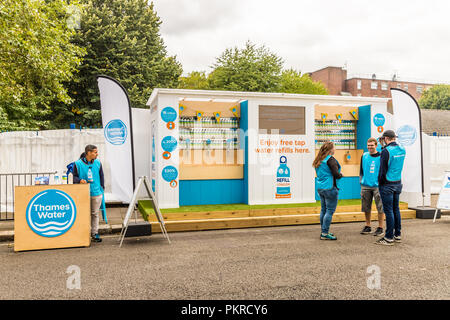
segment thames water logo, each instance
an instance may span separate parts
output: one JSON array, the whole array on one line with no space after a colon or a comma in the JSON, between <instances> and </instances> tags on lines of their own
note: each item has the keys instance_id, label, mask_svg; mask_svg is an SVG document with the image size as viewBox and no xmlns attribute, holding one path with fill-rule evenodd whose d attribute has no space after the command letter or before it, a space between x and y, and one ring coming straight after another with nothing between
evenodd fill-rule
<instances>
[{"instance_id":1,"label":"thames water logo","mask_svg":"<svg viewBox=\"0 0 450 320\"><path fill-rule=\"evenodd\" d=\"M404 125L397 130L398 140L399 143L403 146L410 146L414 144L417 138L417 132L415 128L409 125Z\"/></svg>"},{"instance_id":2,"label":"thames water logo","mask_svg":"<svg viewBox=\"0 0 450 320\"><path fill-rule=\"evenodd\" d=\"M121 145L125 143L127 136L127 128L125 124L119 119L117 119L109 121L104 130L105 137L107 141L114 145Z\"/></svg>"},{"instance_id":3,"label":"thames water logo","mask_svg":"<svg viewBox=\"0 0 450 320\"><path fill-rule=\"evenodd\" d=\"M32 231L41 236L46 237L57 237L67 232L72 226L76 218L76 208L73 200L69 195L62 191L53 189L49 189L36 194L31 200L26 209L26 219L28 224Z\"/></svg>"}]
</instances>

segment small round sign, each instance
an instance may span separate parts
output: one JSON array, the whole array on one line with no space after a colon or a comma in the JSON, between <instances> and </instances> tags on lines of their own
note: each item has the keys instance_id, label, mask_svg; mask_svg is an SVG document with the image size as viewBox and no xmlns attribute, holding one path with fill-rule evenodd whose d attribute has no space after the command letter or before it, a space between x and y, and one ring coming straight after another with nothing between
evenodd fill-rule
<instances>
[{"instance_id":1,"label":"small round sign","mask_svg":"<svg viewBox=\"0 0 450 320\"><path fill-rule=\"evenodd\" d=\"M374 125L378 127L383 126L384 126L385 122L385 116L382 114L380 113L378 113L374 115L373 119Z\"/></svg>"},{"instance_id":2,"label":"small round sign","mask_svg":"<svg viewBox=\"0 0 450 320\"><path fill-rule=\"evenodd\" d=\"M165 160L166 160L170 159L171 155L171 153L167 151L164 151L162 155Z\"/></svg>"},{"instance_id":3,"label":"small round sign","mask_svg":"<svg viewBox=\"0 0 450 320\"><path fill-rule=\"evenodd\" d=\"M383 126L378 126L377 129L378 132L381 133L385 130L384 129Z\"/></svg>"},{"instance_id":4,"label":"small round sign","mask_svg":"<svg viewBox=\"0 0 450 320\"><path fill-rule=\"evenodd\" d=\"M174 129L175 127L175 123L173 122L168 122L167 124L167 128L170 130Z\"/></svg>"},{"instance_id":5,"label":"small round sign","mask_svg":"<svg viewBox=\"0 0 450 320\"><path fill-rule=\"evenodd\" d=\"M164 122L171 122L175 121L177 117L177 113L174 108L170 107L165 107L161 112L161 117Z\"/></svg>"},{"instance_id":6,"label":"small round sign","mask_svg":"<svg viewBox=\"0 0 450 320\"><path fill-rule=\"evenodd\" d=\"M168 152L172 152L176 149L177 145L177 140L173 137L171 136L167 136L163 138L161 142L161 146L163 150Z\"/></svg>"},{"instance_id":7,"label":"small round sign","mask_svg":"<svg viewBox=\"0 0 450 320\"><path fill-rule=\"evenodd\" d=\"M169 181L171 182L169 183L172 188L176 188L177 186L177 181L175 180L171 180L173 181Z\"/></svg>"},{"instance_id":8,"label":"small round sign","mask_svg":"<svg viewBox=\"0 0 450 320\"><path fill-rule=\"evenodd\" d=\"M162 177L165 181L170 182L178 177L178 173L177 169L173 166L167 166L162 169Z\"/></svg>"}]
</instances>

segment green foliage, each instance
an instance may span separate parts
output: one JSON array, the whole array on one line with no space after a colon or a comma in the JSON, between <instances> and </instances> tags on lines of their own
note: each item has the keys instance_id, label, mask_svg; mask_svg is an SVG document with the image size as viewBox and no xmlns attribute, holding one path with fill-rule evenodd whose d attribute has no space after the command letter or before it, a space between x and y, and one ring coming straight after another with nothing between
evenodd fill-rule
<instances>
[{"instance_id":1,"label":"green foliage","mask_svg":"<svg viewBox=\"0 0 450 320\"><path fill-rule=\"evenodd\" d=\"M101 121L98 85L96 81L96 76L102 74L110 76L118 80L127 89L132 107L144 107L154 87L177 87L179 77L182 71L180 63L176 61L175 57L167 56L167 52L159 32L161 21L154 9L153 4L149 4L147 0L83 0L87 5L81 19L81 26L74 38L74 43L87 49L87 53L76 78L70 85L70 95L74 98L74 102L65 110L72 115L66 118L66 122L72 121L84 126L100 125Z\"/></svg>"},{"instance_id":2,"label":"green foliage","mask_svg":"<svg viewBox=\"0 0 450 320\"><path fill-rule=\"evenodd\" d=\"M283 60L264 46L258 47L254 44L248 41L243 49L236 48L228 48L217 58L212 71L208 76L205 72L192 72L186 77L180 77L179 82L179 88L194 89L207 89L241 91L266 92L278 92L328 95L328 91L322 83L313 81L308 74L302 75L300 72L293 69L289 69L282 71L283 65Z\"/></svg>"},{"instance_id":3,"label":"green foliage","mask_svg":"<svg viewBox=\"0 0 450 320\"><path fill-rule=\"evenodd\" d=\"M450 85L440 84L442 85L436 85L429 89L425 90L423 94L419 100L419 104L421 108L426 109L431 109L450 110Z\"/></svg>"},{"instance_id":4,"label":"green foliage","mask_svg":"<svg viewBox=\"0 0 450 320\"><path fill-rule=\"evenodd\" d=\"M236 47L232 49L228 48L217 58L213 66L214 69L208 77L209 87L212 89L240 91L273 92L277 88L280 78L283 63L282 59L275 54L271 52L264 46L258 47L254 44L248 41L242 50Z\"/></svg>"},{"instance_id":5,"label":"green foliage","mask_svg":"<svg viewBox=\"0 0 450 320\"><path fill-rule=\"evenodd\" d=\"M194 71L190 73L185 77L180 77L179 80L178 88L183 89L209 89L209 86L208 79L205 72L202 72Z\"/></svg>"},{"instance_id":6,"label":"green foliage","mask_svg":"<svg viewBox=\"0 0 450 320\"><path fill-rule=\"evenodd\" d=\"M310 94L328 95L329 93L326 87L320 82L313 81L308 74L301 75L301 72L293 69L287 69L282 72L280 83L279 92L287 93Z\"/></svg>"},{"instance_id":7,"label":"green foliage","mask_svg":"<svg viewBox=\"0 0 450 320\"><path fill-rule=\"evenodd\" d=\"M18 130L43 129L49 126L48 118L52 112L51 105L56 101L68 104L72 101L63 83L71 80L76 69L80 63L84 50L69 42L74 33L67 23L70 9L78 8L77 2L73 1L70 7L65 0L2 0L0 5L0 130Z\"/></svg>"}]
</instances>

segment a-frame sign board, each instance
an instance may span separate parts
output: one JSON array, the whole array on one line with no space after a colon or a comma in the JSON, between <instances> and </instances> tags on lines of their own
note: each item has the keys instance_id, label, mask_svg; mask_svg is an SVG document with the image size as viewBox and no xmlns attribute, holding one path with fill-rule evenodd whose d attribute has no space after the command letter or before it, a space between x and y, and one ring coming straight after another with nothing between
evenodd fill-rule
<instances>
[{"instance_id":1,"label":"a-frame sign board","mask_svg":"<svg viewBox=\"0 0 450 320\"><path fill-rule=\"evenodd\" d=\"M438 210L442 209L445 210L450 210L450 171L445 171L443 180L436 207L436 210L434 216L433 222L435 222L437 216Z\"/></svg>"},{"instance_id":2,"label":"a-frame sign board","mask_svg":"<svg viewBox=\"0 0 450 320\"><path fill-rule=\"evenodd\" d=\"M134 209L137 201L137 196L142 185L144 185L146 189L154 210L157 218L160 224L162 233L165 236L169 243L171 243L165 227L164 221L155 197L151 188L148 178L145 176L140 177L137 185L135 189L123 222L122 228L119 239L120 243L119 247L121 247L127 231L128 227L129 220Z\"/></svg>"}]
</instances>

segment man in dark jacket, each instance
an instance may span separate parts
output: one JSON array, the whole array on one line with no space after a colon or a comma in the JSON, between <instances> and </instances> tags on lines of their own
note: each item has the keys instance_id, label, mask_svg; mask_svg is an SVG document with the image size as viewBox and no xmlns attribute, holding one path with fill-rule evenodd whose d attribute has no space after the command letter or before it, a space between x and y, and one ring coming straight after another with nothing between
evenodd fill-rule
<instances>
[{"instance_id":1,"label":"man in dark jacket","mask_svg":"<svg viewBox=\"0 0 450 320\"><path fill-rule=\"evenodd\" d=\"M396 242L401 242L401 218L399 206L399 199L402 189L401 176L406 153L405 148L396 143L396 136L394 130L386 130L380 138L379 137L381 143L384 147L381 153L380 162L380 168L378 178L379 190L386 219L386 231L384 237L380 238L376 243L382 245L392 245Z\"/></svg>"}]
</instances>

